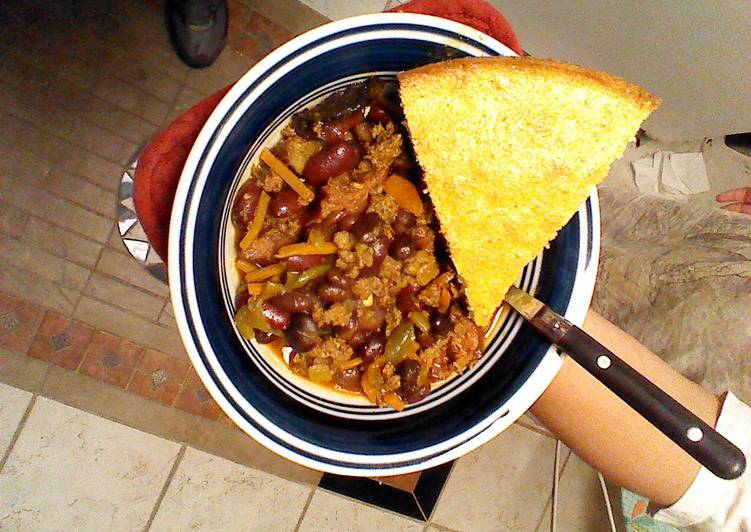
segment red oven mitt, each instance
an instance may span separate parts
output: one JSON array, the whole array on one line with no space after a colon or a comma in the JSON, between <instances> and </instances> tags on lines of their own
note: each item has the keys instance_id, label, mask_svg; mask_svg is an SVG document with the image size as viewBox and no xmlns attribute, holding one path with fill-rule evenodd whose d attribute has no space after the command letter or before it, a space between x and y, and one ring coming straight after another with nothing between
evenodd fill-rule
<instances>
[{"instance_id":1,"label":"red oven mitt","mask_svg":"<svg viewBox=\"0 0 751 532\"><path fill-rule=\"evenodd\" d=\"M214 109L232 86L231 84L208 97L185 112L164 130L155 136L140 155L134 181L134 204L138 218L153 248L166 263L169 227L172 205L179 178L190 151L201 129ZM483 0L413 0L390 11L424 14L437 16L469 25L491 36L521 55L522 51L518 40L507 20L493 7Z\"/></svg>"}]
</instances>

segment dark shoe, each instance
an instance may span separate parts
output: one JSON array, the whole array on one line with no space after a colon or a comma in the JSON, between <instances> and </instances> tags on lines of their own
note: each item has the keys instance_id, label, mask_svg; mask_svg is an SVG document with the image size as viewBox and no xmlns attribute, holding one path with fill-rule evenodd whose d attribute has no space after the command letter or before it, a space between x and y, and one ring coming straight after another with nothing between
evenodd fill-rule
<instances>
[{"instance_id":1,"label":"dark shoe","mask_svg":"<svg viewBox=\"0 0 751 532\"><path fill-rule=\"evenodd\" d=\"M171 42L177 54L183 62L194 68L202 68L210 66L222 51L226 41L228 22L227 6L225 0L166 0L166 21Z\"/></svg>"}]
</instances>

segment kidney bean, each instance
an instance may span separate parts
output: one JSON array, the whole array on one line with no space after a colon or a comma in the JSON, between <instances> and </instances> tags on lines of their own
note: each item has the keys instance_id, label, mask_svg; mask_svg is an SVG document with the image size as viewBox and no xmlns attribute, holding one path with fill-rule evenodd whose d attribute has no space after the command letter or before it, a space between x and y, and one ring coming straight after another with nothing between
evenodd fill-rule
<instances>
[{"instance_id":1,"label":"kidney bean","mask_svg":"<svg viewBox=\"0 0 751 532\"><path fill-rule=\"evenodd\" d=\"M258 343L263 344L267 344L272 342L277 336L272 332L268 332L262 331L258 329L254 329L254 333L255 339Z\"/></svg>"},{"instance_id":2,"label":"kidney bean","mask_svg":"<svg viewBox=\"0 0 751 532\"><path fill-rule=\"evenodd\" d=\"M327 257L326 255L299 255L286 258L287 264L287 271L300 272L324 263Z\"/></svg>"},{"instance_id":3,"label":"kidney bean","mask_svg":"<svg viewBox=\"0 0 751 532\"><path fill-rule=\"evenodd\" d=\"M410 312L419 310L419 302L417 298L417 289L412 285L408 285L403 288L400 291L397 295L396 302L397 308L405 314Z\"/></svg>"},{"instance_id":4,"label":"kidney bean","mask_svg":"<svg viewBox=\"0 0 751 532\"><path fill-rule=\"evenodd\" d=\"M405 153L402 153L393 161L392 165L392 169L400 173L406 174L414 169L414 165L413 161L411 157Z\"/></svg>"},{"instance_id":5,"label":"kidney bean","mask_svg":"<svg viewBox=\"0 0 751 532\"><path fill-rule=\"evenodd\" d=\"M339 141L325 148L311 157L306 164L303 174L307 182L315 186L322 185L331 178L340 175L353 169L358 165L362 158L360 150L354 143Z\"/></svg>"},{"instance_id":6,"label":"kidney bean","mask_svg":"<svg viewBox=\"0 0 751 532\"><path fill-rule=\"evenodd\" d=\"M382 105L378 103L371 104L371 107L368 116L369 119L380 123L386 125L391 119L390 115Z\"/></svg>"},{"instance_id":7,"label":"kidney bean","mask_svg":"<svg viewBox=\"0 0 751 532\"><path fill-rule=\"evenodd\" d=\"M295 213L301 212L304 208L298 201L299 196L295 191L290 188L284 188L272 196L269 206L272 214L277 217L287 217Z\"/></svg>"},{"instance_id":8,"label":"kidney bean","mask_svg":"<svg viewBox=\"0 0 751 532\"><path fill-rule=\"evenodd\" d=\"M386 311L380 307L372 306L373 307L363 308L359 315L359 324L358 329L365 331L377 331L381 328L385 321Z\"/></svg>"},{"instance_id":9,"label":"kidney bean","mask_svg":"<svg viewBox=\"0 0 751 532\"><path fill-rule=\"evenodd\" d=\"M275 296L269 299L268 302L282 310L291 314L294 313L304 313L309 312L312 310L314 302L314 297L312 294L295 290L296 291L289 292Z\"/></svg>"},{"instance_id":10,"label":"kidney bean","mask_svg":"<svg viewBox=\"0 0 751 532\"><path fill-rule=\"evenodd\" d=\"M320 299L327 303L337 303L342 302L349 298L350 294L348 289L335 286L326 283L319 286L317 292Z\"/></svg>"},{"instance_id":11,"label":"kidney bean","mask_svg":"<svg viewBox=\"0 0 751 532\"><path fill-rule=\"evenodd\" d=\"M232 215L233 221L238 225L246 227L252 222L262 189L255 181L249 181L243 185L238 193L233 206Z\"/></svg>"},{"instance_id":12,"label":"kidney bean","mask_svg":"<svg viewBox=\"0 0 751 532\"><path fill-rule=\"evenodd\" d=\"M361 277L365 277L378 274L388 252L390 241L386 236L379 236L371 245L373 252L373 262L371 266L361 269L359 275Z\"/></svg>"},{"instance_id":13,"label":"kidney bean","mask_svg":"<svg viewBox=\"0 0 751 532\"><path fill-rule=\"evenodd\" d=\"M349 288L354 282L354 280L344 274L339 268L333 268L327 272L326 277L329 284L341 288Z\"/></svg>"},{"instance_id":14,"label":"kidney bean","mask_svg":"<svg viewBox=\"0 0 751 532\"><path fill-rule=\"evenodd\" d=\"M416 389L421 367L419 362L411 359L406 359L400 365L398 371L401 382L401 391L404 393L410 393Z\"/></svg>"},{"instance_id":15,"label":"kidney bean","mask_svg":"<svg viewBox=\"0 0 751 532\"><path fill-rule=\"evenodd\" d=\"M366 363L370 363L377 357L384 353L385 349L386 339L384 335L380 334L376 334L372 336L363 344L357 350L356 355L362 358Z\"/></svg>"},{"instance_id":16,"label":"kidney bean","mask_svg":"<svg viewBox=\"0 0 751 532\"><path fill-rule=\"evenodd\" d=\"M416 223L416 216L412 213L400 207L397 211L397 214L394 222L393 223L393 228L396 234L399 235L405 233L414 227Z\"/></svg>"},{"instance_id":17,"label":"kidney bean","mask_svg":"<svg viewBox=\"0 0 751 532\"><path fill-rule=\"evenodd\" d=\"M346 133L365 119L364 113L362 109L360 109L339 119L334 122L325 124L320 128L320 136L323 141L328 144L333 142L346 140Z\"/></svg>"},{"instance_id":18,"label":"kidney bean","mask_svg":"<svg viewBox=\"0 0 751 532\"><path fill-rule=\"evenodd\" d=\"M361 391L362 389L361 384L362 370L360 366L356 367L350 368L336 372L333 377L335 383L345 389L352 391Z\"/></svg>"},{"instance_id":19,"label":"kidney bean","mask_svg":"<svg viewBox=\"0 0 751 532\"><path fill-rule=\"evenodd\" d=\"M320 332L314 320L310 316L300 313L292 316L291 322L289 327L285 332L285 336L288 342L293 349L299 352L307 352L321 342Z\"/></svg>"},{"instance_id":20,"label":"kidney bean","mask_svg":"<svg viewBox=\"0 0 751 532\"><path fill-rule=\"evenodd\" d=\"M339 229L345 231L350 231L359 218L359 214L355 213L346 214L339 220L338 225Z\"/></svg>"},{"instance_id":21,"label":"kidney bean","mask_svg":"<svg viewBox=\"0 0 751 532\"><path fill-rule=\"evenodd\" d=\"M283 330L288 328L291 320L291 316L289 312L283 310L269 301L264 301L261 306L262 313L271 327L278 330Z\"/></svg>"},{"instance_id":22,"label":"kidney bean","mask_svg":"<svg viewBox=\"0 0 751 532\"><path fill-rule=\"evenodd\" d=\"M377 213L373 212L368 212L360 216L350 229L355 238L361 242L368 244L372 243L377 239L380 227L383 221Z\"/></svg>"},{"instance_id":23,"label":"kidney bean","mask_svg":"<svg viewBox=\"0 0 751 532\"><path fill-rule=\"evenodd\" d=\"M389 252L390 256L397 260L402 261L412 256L416 250L415 240L408 234L404 234L397 237L391 245Z\"/></svg>"},{"instance_id":24,"label":"kidney bean","mask_svg":"<svg viewBox=\"0 0 751 532\"><path fill-rule=\"evenodd\" d=\"M433 312L430 317L431 330L435 333L442 336L451 331L452 325L450 317L448 313L441 313Z\"/></svg>"}]
</instances>

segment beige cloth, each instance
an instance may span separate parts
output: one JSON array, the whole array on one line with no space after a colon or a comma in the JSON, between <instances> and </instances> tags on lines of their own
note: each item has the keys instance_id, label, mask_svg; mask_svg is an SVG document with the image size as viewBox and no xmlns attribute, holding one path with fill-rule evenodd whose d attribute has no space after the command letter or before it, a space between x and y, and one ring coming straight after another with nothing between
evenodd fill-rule
<instances>
[{"instance_id":1,"label":"beige cloth","mask_svg":"<svg viewBox=\"0 0 751 532\"><path fill-rule=\"evenodd\" d=\"M715 393L731 390L744 402L751 405L751 217L724 211L708 201L676 201L645 196L627 181L614 174L628 167L628 160L620 160L614 167L610 177L600 188L602 231L601 261L593 304L595 310L636 338L686 376Z\"/></svg>"}]
</instances>

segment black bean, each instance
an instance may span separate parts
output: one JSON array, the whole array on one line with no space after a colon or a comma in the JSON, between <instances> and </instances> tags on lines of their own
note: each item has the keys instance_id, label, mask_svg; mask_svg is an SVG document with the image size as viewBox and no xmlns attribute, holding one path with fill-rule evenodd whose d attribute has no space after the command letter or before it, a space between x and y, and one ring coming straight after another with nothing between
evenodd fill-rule
<instances>
[{"instance_id":1,"label":"black bean","mask_svg":"<svg viewBox=\"0 0 751 532\"><path fill-rule=\"evenodd\" d=\"M339 371L334 374L334 382L343 388L353 391L362 391L361 382L362 370L359 366Z\"/></svg>"},{"instance_id":2,"label":"black bean","mask_svg":"<svg viewBox=\"0 0 751 532\"><path fill-rule=\"evenodd\" d=\"M374 242L378 236L380 225L383 223L381 218L377 213L369 212L359 217L352 227L351 230L353 235L361 242L368 244Z\"/></svg>"},{"instance_id":3,"label":"black bean","mask_svg":"<svg viewBox=\"0 0 751 532\"><path fill-rule=\"evenodd\" d=\"M386 338L381 334L375 334L368 339L364 344L360 346L356 353L356 355L362 358L367 363L371 363L374 359L382 354L385 350Z\"/></svg>"},{"instance_id":4,"label":"black bean","mask_svg":"<svg viewBox=\"0 0 751 532\"><path fill-rule=\"evenodd\" d=\"M442 336L451 331L452 325L450 317L448 313L443 313L433 312L430 317L431 330L435 333Z\"/></svg>"},{"instance_id":5,"label":"black bean","mask_svg":"<svg viewBox=\"0 0 751 532\"><path fill-rule=\"evenodd\" d=\"M285 332L285 336L290 346L295 350L299 352L307 352L321 342L321 334L315 321L309 316L305 314L299 313L293 315L291 321L289 328Z\"/></svg>"},{"instance_id":6,"label":"black bean","mask_svg":"<svg viewBox=\"0 0 751 532\"><path fill-rule=\"evenodd\" d=\"M340 288L349 288L353 284L354 280L344 274L339 268L333 268L327 272L326 277L329 284Z\"/></svg>"},{"instance_id":7,"label":"black bean","mask_svg":"<svg viewBox=\"0 0 751 532\"><path fill-rule=\"evenodd\" d=\"M396 218L393 224L393 228L396 234L399 235L405 233L415 226L416 222L416 217L413 213L406 210L400 207L397 212Z\"/></svg>"},{"instance_id":8,"label":"black bean","mask_svg":"<svg viewBox=\"0 0 751 532\"><path fill-rule=\"evenodd\" d=\"M389 252L390 256L399 261L403 261L412 256L416 250L415 240L408 234L403 234L395 239L391 245Z\"/></svg>"}]
</instances>

